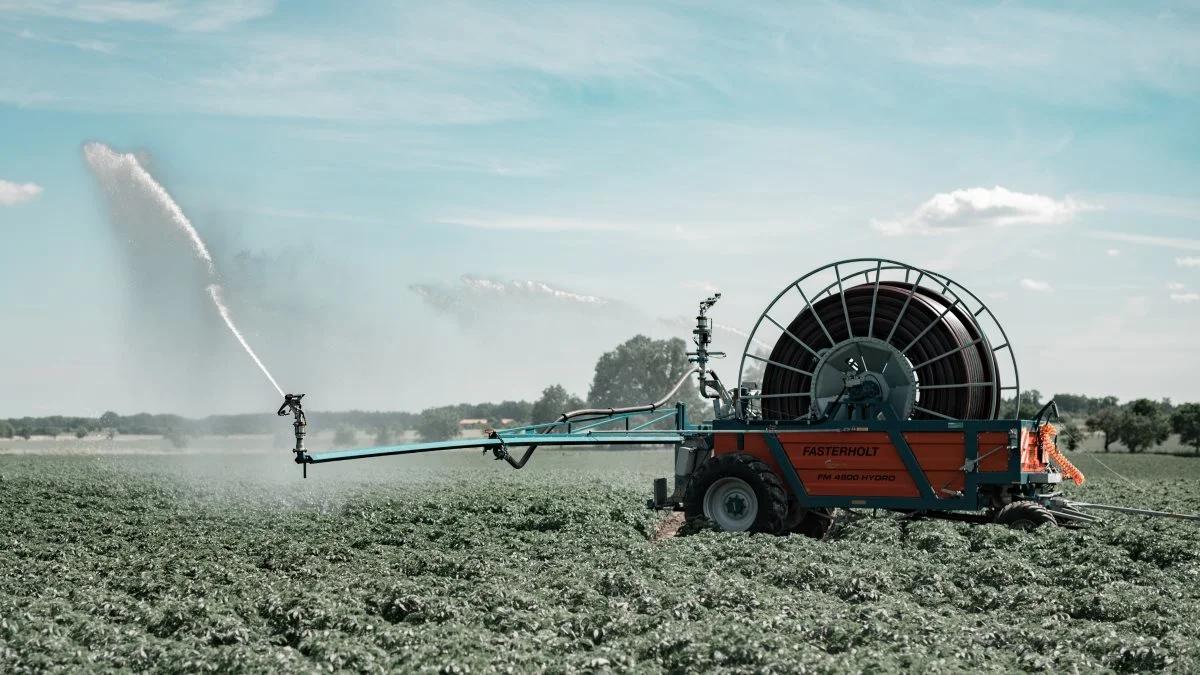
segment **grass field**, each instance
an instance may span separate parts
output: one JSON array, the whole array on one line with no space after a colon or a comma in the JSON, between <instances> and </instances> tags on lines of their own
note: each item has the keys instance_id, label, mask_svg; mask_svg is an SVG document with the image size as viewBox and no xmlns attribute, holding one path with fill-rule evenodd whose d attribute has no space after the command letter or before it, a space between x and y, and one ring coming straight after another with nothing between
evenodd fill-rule
<instances>
[{"instance_id":1,"label":"grass field","mask_svg":"<svg viewBox=\"0 0 1200 675\"><path fill-rule=\"evenodd\" d=\"M659 516L643 508L653 478L670 472L670 451L540 451L522 472L470 451L317 466L305 482L287 452L153 455L8 454L0 457L0 505L5 515L0 563L0 659L4 672L104 671L201 672L712 672L982 671L1115 672L1200 671L1200 523L1113 515L1092 530L1045 529L1030 533L940 521L898 522L893 515L862 513L846 519L831 542L710 532L651 542ZM1084 500L1200 512L1200 459L1154 455L1071 455L1089 479L1073 496Z\"/></svg>"}]
</instances>

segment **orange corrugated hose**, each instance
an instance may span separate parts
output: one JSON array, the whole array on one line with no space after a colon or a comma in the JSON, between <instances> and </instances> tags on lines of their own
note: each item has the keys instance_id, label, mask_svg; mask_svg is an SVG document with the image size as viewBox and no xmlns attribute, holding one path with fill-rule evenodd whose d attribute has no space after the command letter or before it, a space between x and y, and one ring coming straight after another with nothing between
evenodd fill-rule
<instances>
[{"instance_id":1,"label":"orange corrugated hose","mask_svg":"<svg viewBox=\"0 0 1200 675\"><path fill-rule=\"evenodd\" d=\"M1051 424L1047 423L1042 425L1039 431L1043 447L1047 449L1051 458L1058 464L1064 476L1074 481L1076 485L1082 485L1085 480L1084 474L1069 461L1065 457L1057 448L1054 439L1056 432L1056 428Z\"/></svg>"}]
</instances>

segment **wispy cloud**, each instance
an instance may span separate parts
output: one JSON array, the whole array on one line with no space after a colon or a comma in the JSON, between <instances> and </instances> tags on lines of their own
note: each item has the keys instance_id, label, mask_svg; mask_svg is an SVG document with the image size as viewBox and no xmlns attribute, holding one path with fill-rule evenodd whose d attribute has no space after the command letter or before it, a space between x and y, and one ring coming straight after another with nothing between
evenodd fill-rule
<instances>
[{"instance_id":1,"label":"wispy cloud","mask_svg":"<svg viewBox=\"0 0 1200 675\"><path fill-rule=\"evenodd\" d=\"M842 39L849 47L865 45L888 60L903 62L926 69L931 75L956 82L969 81L978 88L997 87L1034 92L1043 100L1079 102L1109 106L1128 104L1130 84L1178 95L1193 95L1200 90L1196 76L1200 68L1200 50L1196 46L1193 24L1172 12L1142 11L1141 5L1132 5L1105 16L1002 3L988 6L966 5L872 9L839 4L830 8L831 17L820 25L835 24L846 34ZM776 15L776 23L792 26Z\"/></svg>"},{"instance_id":2,"label":"wispy cloud","mask_svg":"<svg viewBox=\"0 0 1200 675\"><path fill-rule=\"evenodd\" d=\"M1025 278L1021 280L1021 287L1027 290L1037 292L1049 292L1053 290L1051 286L1046 282Z\"/></svg>"},{"instance_id":3,"label":"wispy cloud","mask_svg":"<svg viewBox=\"0 0 1200 675\"><path fill-rule=\"evenodd\" d=\"M206 0L202 2L182 0L0 0L0 14L43 16L88 23L140 23L162 25L184 31L219 31L234 25L271 14L275 5L275 0Z\"/></svg>"},{"instance_id":4,"label":"wispy cloud","mask_svg":"<svg viewBox=\"0 0 1200 675\"><path fill-rule=\"evenodd\" d=\"M1185 284L1178 282L1168 282L1165 286L1167 290L1176 291L1182 290L1185 288Z\"/></svg>"},{"instance_id":5,"label":"wispy cloud","mask_svg":"<svg viewBox=\"0 0 1200 675\"><path fill-rule=\"evenodd\" d=\"M0 206L10 206L31 200L39 196L43 191L42 187L31 182L19 183L12 182L0 179Z\"/></svg>"},{"instance_id":6,"label":"wispy cloud","mask_svg":"<svg viewBox=\"0 0 1200 675\"><path fill-rule=\"evenodd\" d=\"M1200 267L1200 257L1178 257L1175 262L1178 266L1185 267Z\"/></svg>"},{"instance_id":7,"label":"wispy cloud","mask_svg":"<svg viewBox=\"0 0 1200 675\"><path fill-rule=\"evenodd\" d=\"M309 211L293 209L255 208L250 211L257 215L294 220L310 220L330 222L365 223L371 223L382 224L391 222L383 218L336 212Z\"/></svg>"},{"instance_id":8,"label":"wispy cloud","mask_svg":"<svg viewBox=\"0 0 1200 675\"><path fill-rule=\"evenodd\" d=\"M1200 251L1200 240L1175 237L1116 232L1094 232L1091 236L1102 239L1169 248L1179 250L1193 250ZM1191 260L1191 258L1177 258L1177 263L1183 266L1191 266L1185 262L1178 262L1182 260Z\"/></svg>"},{"instance_id":9,"label":"wispy cloud","mask_svg":"<svg viewBox=\"0 0 1200 675\"><path fill-rule=\"evenodd\" d=\"M1120 249L1111 248L1106 250L1106 254L1111 257L1117 257L1120 253Z\"/></svg>"},{"instance_id":10,"label":"wispy cloud","mask_svg":"<svg viewBox=\"0 0 1200 675\"><path fill-rule=\"evenodd\" d=\"M891 220L873 220L872 225L877 231L890 236L916 234L924 235L939 234L988 227L1000 227L1023 224L1051 224L1065 222L1081 211L1098 207L1077 201L1071 197L1056 199L1041 195L1016 192L997 186L989 189L980 187L956 190L948 193L939 193L920 205L911 215Z\"/></svg>"},{"instance_id":11,"label":"wispy cloud","mask_svg":"<svg viewBox=\"0 0 1200 675\"><path fill-rule=\"evenodd\" d=\"M58 38L33 32L27 28L18 31L0 28L0 31L15 35L23 39L42 43L67 46L84 51L103 53L112 53L115 47L113 43L92 39L77 40Z\"/></svg>"},{"instance_id":12,"label":"wispy cloud","mask_svg":"<svg viewBox=\"0 0 1200 675\"><path fill-rule=\"evenodd\" d=\"M552 96L551 81L573 89L585 84L636 92L647 99L687 90L703 78L694 72L696 60L703 52L694 28L681 18L649 7L631 4L616 11L575 3L556 4L552 9L519 3L489 4L448 2L397 5L382 17L383 34L352 32L335 25L313 34L266 34L247 41L237 61L198 78L199 95L190 102L230 114L399 122L414 124L475 124L540 117Z\"/></svg>"},{"instance_id":13,"label":"wispy cloud","mask_svg":"<svg viewBox=\"0 0 1200 675\"><path fill-rule=\"evenodd\" d=\"M668 223L630 219L598 219L551 216L532 214L527 215L504 213L475 212L436 217L434 222L485 229L538 231L543 232L576 233L592 232L623 233L650 239L662 239L681 242L697 242L711 240L718 237L718 233L724 226L712 223Z\"/></svg>"},{"instance_id":14,"label":"wispy cloud","mask_svg":"<svg viewBox=\"0 0 1200 675\"><path fill-rule=\"evenodd\" d=\"M1190 303L1200 301L1200 293L1192 292L1187 293L1176 293L1170 294L1170 299L1175 302L1186 303Z\"/></svg>"},{"instance_id":15,"label":"wispy cloud","mask_svg":"<svg viewBox=\"0 0 1200 675\"><path fill-rule=\"evenodd\" d=\"M1112 192L1097 194L1086 193L1081 198L1101 201L1109 212L1127 212L1171 218L1190 219L1200 219L1200 199L1157 194Z\"/></svg>"}]
</instances>

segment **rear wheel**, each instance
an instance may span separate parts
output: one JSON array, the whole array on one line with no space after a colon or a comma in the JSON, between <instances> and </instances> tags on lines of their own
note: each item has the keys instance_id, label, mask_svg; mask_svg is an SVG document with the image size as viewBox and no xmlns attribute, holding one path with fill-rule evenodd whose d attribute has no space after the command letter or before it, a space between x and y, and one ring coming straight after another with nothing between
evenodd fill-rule
<instances>
[{"instance_id":1,"label":"rear wheel","mask_svg":"<svg viewBox=\"0 0 1200 675\"><path fill-rule=\"evenodd\" d=\"M805 508L794 502L790 506L788 515L783 528L786 532L800 534L817 539L824 539L832 528L835 522L835 510L831 508Z\"/></svg>"},{"instance_id":2,"label":"rear wheel","mask_svg":"<svg viewBox=\"0 0 1200 675\"><path fill-rule=\"evenodd\" d=\"M1044 525L1057 525L1057 521L1051 512L1039 503L1031 501L1016 501L1006 505L997 512L994 519L995 523L1009 526L1016 529L1031 530Z\"/></svg>"},{"instance_id":3,"label":"rear wheel","mask_svg":"<svg viewBox=\"0 0 1200 675\"><path fill-rule=\"evenodd\" d=\"M766 463L748 454L730 454L712 458L701 467L689 485L685 500L687 519L707 518L723 531L744 531L775 534L781 532L788 510L786 494L778 477Z\"/></svg>"}]
</instances>

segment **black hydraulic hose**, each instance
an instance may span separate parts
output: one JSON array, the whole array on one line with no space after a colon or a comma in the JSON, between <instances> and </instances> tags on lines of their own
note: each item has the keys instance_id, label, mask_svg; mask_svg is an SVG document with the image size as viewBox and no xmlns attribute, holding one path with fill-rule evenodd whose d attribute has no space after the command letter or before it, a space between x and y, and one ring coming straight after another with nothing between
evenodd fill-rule
<instances>
[{"instance_id":1,"label":"black hydraulic hose","mask_svg":"<svg viewBox=\"0 0 1200 675\"><path fill-rule=\"evenodd\" d=\"M582 409L562 413L553 425L543 427L539 433L548 434L559 424L581 416L590 415L604 415L609 416L640 412L650 412L665 406L691 376L698 371L698 367L692 367L685 373L670 391L661 400L648 404L619 408L594 408ZM498 457L505 460L515 469L521 469L539 446L531 444L519 460L514 459L503 446L503 439L493 432L490 437L501 441L502 447L495 451Z\"/></svg>"},{"instance_id":2,"label":"black hydraulic hose","mask_svg":"<svg viewBox=\"0 0 1200 675\"><path fill-rule=\"evenodd\" d=\"M812 350L831 348L853 336L886 339L899 350L908 347L905 356L915 368L921 397L918 406L932 412L914 411L912 419L992 419L1000 407L994 356L967 310L931 289L902 282L882 282L875 297L875 283L857 285L808 305L788 326L788 331ZM811 402L812 376L797 371L814 372L819 359L786 333L777 341L764 372L761 392L773 398L762 398L763 416L769 419L795 419L803 416ZM931 385L951 385L955 388L920 389ZM774 397L782 394L801 394L805 396ZM874 325L870 326L874 302ZM981 384L991 383L991 392Z\"/></svg>"}]
</instances>

